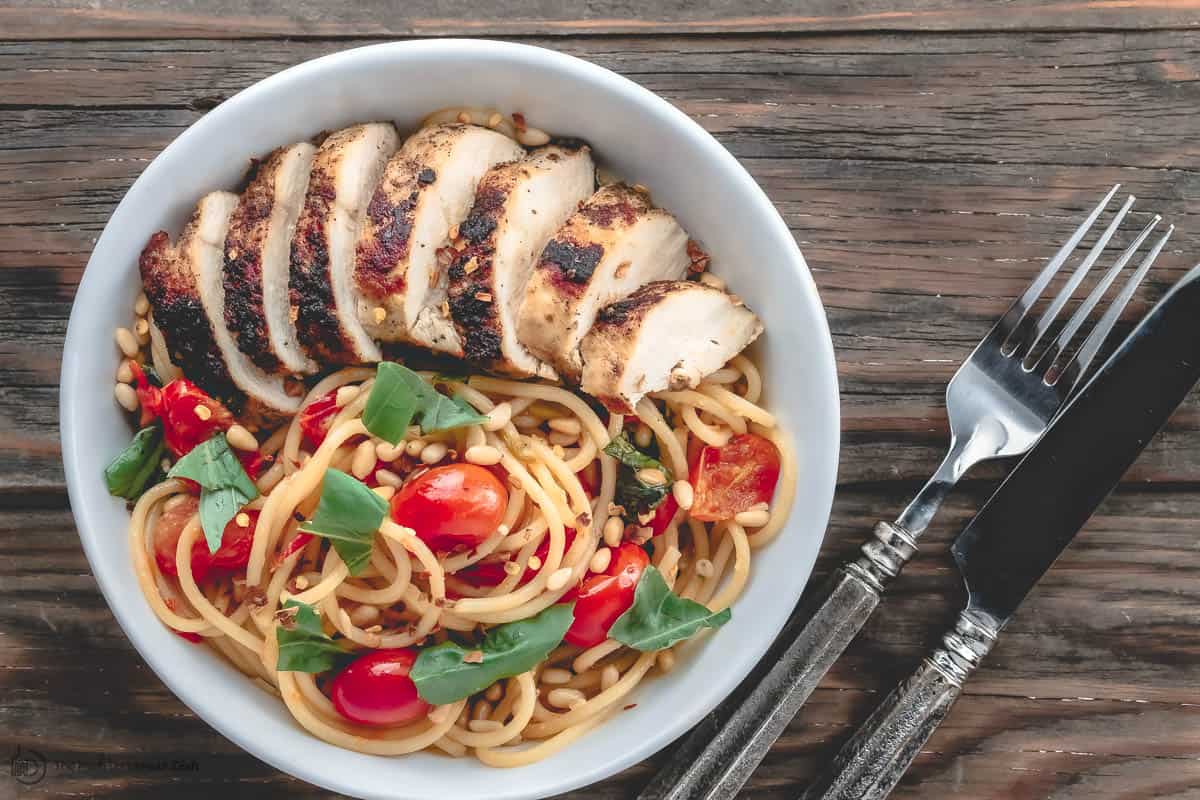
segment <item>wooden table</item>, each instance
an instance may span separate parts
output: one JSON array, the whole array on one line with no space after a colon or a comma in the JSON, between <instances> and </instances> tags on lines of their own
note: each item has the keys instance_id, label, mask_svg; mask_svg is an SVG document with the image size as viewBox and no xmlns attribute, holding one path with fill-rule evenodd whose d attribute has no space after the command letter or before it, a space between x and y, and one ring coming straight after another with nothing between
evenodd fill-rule
<instances>
[{"instance_id":1,"label":"wooden table","mask_svg":"<svg viewBox=\"0 0 1200 800\"><path fill-rule=\"evenodd\" d=\"M319 797L326 793L277 772L235 748L194 716L161 685L126 641L96 589L72 526L60 463L56 404L59 356L71 301L95 238L128 186L160 149L214 105L252 82L303 60L376 40L429 35L497 35L562 50L613 68L665 96L709 129L759 179L800 241L826 304L839 360L844 419L840 484L819 573L850 556L875 519L895 513L932 470L947 440L942 388L956 366L1096 196L1117 180L1179 227L1134 311L1140 311L1200 256L1200 6L1196 0L983 3L970 0L661 1L641 6L602 0L360 2L342 9L312 0L198 3L181 12L151 0L45 1L0 7L0 398L0 756L32 748L51 760L45 780L27 789L0 773L0 797ZM1200 798L1200 407L1189 401L1040 585L896 792L897 798ZM950 619L961 593L944 546L991 489L999 468L974 473L933 528L928 545L756 775L748 797L792 798L886 690L910 670ZM630 798L652 774L649 762L572 797Z\"/></svg>"}]
</instances>

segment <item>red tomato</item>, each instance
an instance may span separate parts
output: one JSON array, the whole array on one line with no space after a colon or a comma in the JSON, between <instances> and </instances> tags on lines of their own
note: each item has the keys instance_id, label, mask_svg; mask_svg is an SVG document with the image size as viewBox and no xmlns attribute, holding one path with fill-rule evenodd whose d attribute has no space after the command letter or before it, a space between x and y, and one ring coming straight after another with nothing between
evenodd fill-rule
<instances>
[{"instance_id":1,"label":"red tomato","mask_svg":"<svg viewBox=\"0 0 1200 800\"><path fill-rule=\"evenodd\" d=\"M759 503L770 503L780 474L779 452L769 440L754 434L742 434L733 437L722 447L706 446L691 470L690 479L695 491L695 500L688 514L695 519L705 521L725 520Z\"/></svg>"},{"instance_id":2,"label":"red tomato","mask_svg":"<svg viewBox=\"0 0 1200 800\"><path fill-rule=\"evenodd\" d=\"M502 521L507 510L508 494L502 482L487 468L467 463L457 463L426 470L407 482L391 499L391 516L397 523L413 529L419 537L434 550L446 552L457 549L470 549L487 539Z\"/></svg>"},{"instance_id":3,"label":"red tomato","mask_svg":"<svg viewBox=\"0 0 1200 800\"><path fill-rule=\"evenodd\" d=\"M191 564L193 576L198 583L213 570L230 571L244 567L248 562L253 541L253 534L259 515L259 511L247 511L248 523L245 527L238 525L236 518L229 523L223 532L221 547L214 553L210 553L204 536L198 537L193 546ZM197 499L190 497L162 514L156 524L153 534L155 558L161 572L167 575L178 576L175 553L179 538L186 524L197 511L199 504Z\"/></svg>"},{"instance_id":4,"label":"red tomato","mask_svg":"<svg viewBox=\"0 0 1200 800\"><path fill-rule=\"evenodd\" d=\"M641 547L631 542L625 542L617 548L606 574L589 577L580 586L575 601L574 620L564 638L572 644L585 648L599 644L607 638L609 630L618 617L632 606L636 587L643 571L649 563L649 557Z\"/></svg>"},{"instance_id":5,"label":"red tomato","mask_svg":"<svg viewBox=\"0 0 1200 800\"><path fill-rule=\"evenodd\" d=\"M431 709L431 705L421 699L409 674L417 655L415 648L375 650L353 661L334 677L330 685L331 700L335 708L343 717L358 724L377 726L399 726L416 721L426 716Z\"/></svg>"},{"instance_id":6,"label":"red tomato","mask_svg":"<svg viewBox=\"0 0 1200 800\"><path fill-rule=\"evenodd\" d=\"M327 435L333 419L338 410L336 403L336 390L333 390L311 402L300 411L299 422L304 439L314 448L319 447Z\"/></svg>"},{"instance_id":7,"label":"red tomato","mask_svg":"<svg viewBox=\"0 0 1200 800\"><path fill-rule=\"evenodd\" d=\"M679 506L672 493L668 493L655 509L655 514L650 522L649 526L652 530L652 536L658 536L664 533L674 518Z\"/></svg>"},{"instance_id":8,"label":"red tomato","mask_svg":"<svg viewBox=\"0 0 1200 800\"><path fill-rule=\"evenodd\" d=\"M234 422L233 416L221 402L211 397L185 378L173 380L161 389L152 386L137 363L131 362L137 384L137 392L142 410L141 425L145 425L155 418L162 418L165 446L177 457L184 455L196 446L211 438L216 432L228 430ZM197 408L202 406L207 409L204 418L197 414Z\"/></svg>"}]
</instances>

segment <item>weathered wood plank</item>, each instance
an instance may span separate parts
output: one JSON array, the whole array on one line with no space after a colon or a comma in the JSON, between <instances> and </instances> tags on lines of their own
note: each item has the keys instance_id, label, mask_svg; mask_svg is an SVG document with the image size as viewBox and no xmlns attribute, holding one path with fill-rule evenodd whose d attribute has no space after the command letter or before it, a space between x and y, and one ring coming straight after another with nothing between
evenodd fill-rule
<instances>
[{"instance_id":1,"label":"weathered wood plank","mask_svg":"<svg viewBox=\"0 0 1200 800\"><path fill-rule=\"evenodd\" d=\"M490 4L483 19L478 5L463 0L411 2L400 8L381 0L333 6L313 1L258 3L251 12L245 3L223 0L180 7L151 0L124 0L97 7L71 0L21 0L0 11L0 30L11 39L322 36L564 35L698 33L870 31L1105 29L1111 30L1195 27L1200 6L1191 0L1131 0L1124 2L1049 0L1016 3L951 0L816 2L797 5L777 0L757 0L735 4L711 0L700 2L669 0L635 8L616 2L507 1Z\"/></svg>"}]
</instances>

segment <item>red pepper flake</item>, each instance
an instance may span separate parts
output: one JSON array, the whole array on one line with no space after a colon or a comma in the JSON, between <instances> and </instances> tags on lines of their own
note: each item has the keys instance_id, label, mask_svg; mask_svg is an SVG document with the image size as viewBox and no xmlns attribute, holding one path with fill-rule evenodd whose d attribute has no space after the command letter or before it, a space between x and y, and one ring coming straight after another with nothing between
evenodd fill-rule
<instances>
[{"instance_id":1,"label":"red pepper flake","mask_svg":"<svg viewBox=\"0 0 1200 800\"><path fill-rule=\"evenodd\" d=\"M623 710L627 711L637 707L638 703L631 703L633 704L624 705Z\"/></svg>"},{"instance_id":2,"label":"red pepper flake","mask_svg":"<svg viewBox=\"0 0 1200 800\"><path fill-rule=\"evenodd\" d=\"M313 534L302 532L293 539L288 544L277 556L275 560L277 566L281 565L285 560L297 552L303 549L313 539Z\"/></svg>"},{"instance_id":3,"label":"red pepper flake","mask_svg":"<svg viewBox=\"0 0 1200 800\"><path fill-rule=\"evenodd\" d=\"M515 127L518 133L523 133L527 128L527 123L524 114L519 112L513 112L511 115Z\"/></svg>"}]
</instances>

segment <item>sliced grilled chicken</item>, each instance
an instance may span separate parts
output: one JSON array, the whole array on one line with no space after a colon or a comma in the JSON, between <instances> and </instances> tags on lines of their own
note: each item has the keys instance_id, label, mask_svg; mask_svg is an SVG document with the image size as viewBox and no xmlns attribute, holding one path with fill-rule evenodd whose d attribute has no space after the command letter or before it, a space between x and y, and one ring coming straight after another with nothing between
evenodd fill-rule
<instances>
[{"instance_id":1,"label":"sliced grilled chicken","mask_svg":"<svg viewBox=\"0 0 1200 800\"><path fill-rule=\"evenodd\" d=\"M314 158L305 200L291 245L289 294L299 340L308 355L322 364L372 363L382 358L378 347L359 322L353 271L358 233L370 198L399 139L391 123L366 123L331 133L320 146Z\"/></svg>"},{"instance_id":2,"label":"sliced grilled chicken","mask_svg":"<svg viewBox=\"0 0 1200 800\"><path fill-rule=\"evenodd\" d=\"M473 125L444 124L425 127L413 134L388 162L380 185L375 189L357 245L355 276L360 295L359 317L369 334L385 341L412 341L431 349L461 356L461 342L451 321L440 312L446 296L448 278L445 261L439 264L438 252L447 246L450 232L464 220L471 207L479 180L492 166L524 157L524 149L502 133Z\"/></svg>"},{"instance_id":3,"label":"sliced grilled chicken","mask_svg":"<svg viewBox=\"0 0 1200 800\"><path fill-rule=\"evenodd\" d=\"M588 146L569 147L550 144L536 150L524 159L492 168L480 182L470 214L460 226L456 257L450 268L449 310L463 343L464 357L486 368L519 376L555 377L552 368L536 359L517 338L517 316L533 266L551 236L595 189L595 169Z\"/></svg>"},{"instance_id":4,"label":"sliced grilled chicken","mask_svg":"<svg viewBox=\"0 0 1200 800\"><path fill-rule=\"evenodd\" d=\"M591 331L582 339L580 350L583 359L582 388L615 413L632 413L635 405L647 393L668 389L677 390L697 386L703 377L719 369L761 334L763 327L757 316L734 295L700 283L683 281L661 281L647 284L626 298L601 310Z\"/></svg>"},{"instance_id":5,"label":"sliced grilled chicken","mask_svg":"<svg viewBox=\"0 0 1200 800\"><path fill-rule=\"evenodd\" d=\"M300 347L291 315L288 290L291 241L304 200L316 146L303 142L277 149L259 163L232 216L225 242L224 274L225 320L239 347L258 367L269 373L311 373L317 366Z\"/></svg>"},{"instance_id":6,"label":"sliced grilled chicken","mask_svg":"<svg viewBox=\"0 0 1200 800\"><path fill-rule=\"evenodd\" d=\"M225 324L223 279L224 247L230 219L238 203L238 196L227 192L213 192L202 199L175 246L171 245L165 232L156 233L142 253L140 264L144 287L151 302L156 323L164 335L173 361L200 387L240 409L247 398L251 401L245 408L255 414L274 415L296 413L301 398L288 396L281 376L266 374L238 349L231 333Z\"/></svg>"},{"instance_id":7,"label":"sliced grilled chicken","mask_svg":"<svg viewBox=\"0 0 1200 800\"><path fill-rule=\"evenodd\" d=\"M590 329L600 308L624 297L650 281L683 279L690 262L687 250L688 236L669 212L652 206L647 195L621 183L600 188L554 235L546 245L528 285L518 319L517 337L536 357L552 365L564 379L577 383L583 366L578 350L580 340Z\"/></svg>"}]
</instances>

